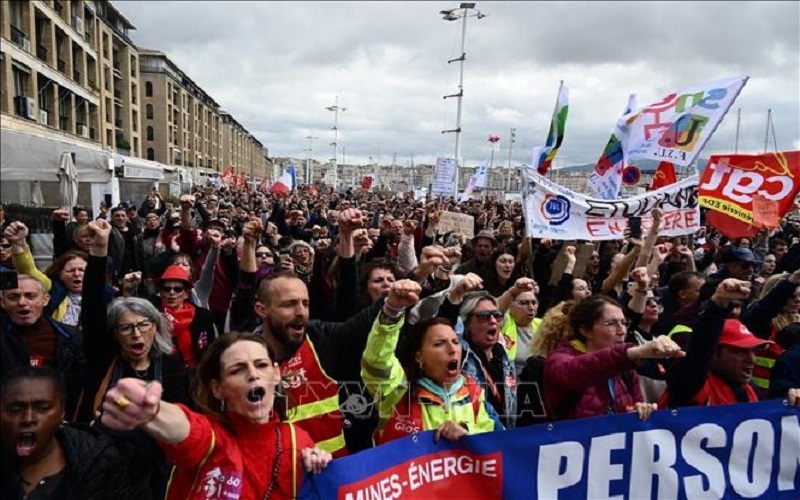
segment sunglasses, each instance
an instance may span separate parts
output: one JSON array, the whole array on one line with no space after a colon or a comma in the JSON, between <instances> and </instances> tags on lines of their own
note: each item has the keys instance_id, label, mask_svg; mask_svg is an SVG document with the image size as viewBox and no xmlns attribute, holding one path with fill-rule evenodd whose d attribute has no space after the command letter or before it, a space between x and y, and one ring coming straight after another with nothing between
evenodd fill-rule
<instances>
[{"instance_id":1,"label":"sunglasses","mask_svg":"<svg viewBox=\"0 0 800 500\"><path fill-rule=\"evenodd\" d=\"M161 286L161 291L165 293L171 293L169 292L179 293L183 292L186 288L182 286L176 286L172 287L168 286L163 286L162 288Z\"/></svg>"},{"instance_id":2,"label":"sunglasses","mask_svg":"<svg viewBox=\"0 0 800 500\"><path fill-rule=\"evenodd\" d=\"M12 247L12 244L6 243L2 244L0 244L0 248L7 249Z\"/></svg>"},{"instance_id":3,"label":"sunglasses","mask_svg":"<svg viewBox=\"0 0 800 500\"><path fill-rule=\"evenodd\" d=\"M482 311L476 312L470 315L477 318L481 322L488 322L489 318L493 318L498 321L503 318L503 313L498 310L494 310L492 311Z\"/></svg>"},{"instance_id":4,"label":"sunglasses","mask_svg":"<svg viewBox=\"0 0 800 500\"><path fill-rule=\"evenodd\" d=\"M255 254L257 258L274 257L274 254L265 252L258 252Z\"/></svg>"}]
</instances>

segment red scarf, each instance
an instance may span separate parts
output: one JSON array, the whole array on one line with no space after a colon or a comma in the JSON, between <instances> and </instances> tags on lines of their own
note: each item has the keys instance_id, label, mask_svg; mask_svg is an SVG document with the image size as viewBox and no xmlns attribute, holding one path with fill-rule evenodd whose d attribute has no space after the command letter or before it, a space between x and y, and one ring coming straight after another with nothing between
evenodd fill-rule
<instances>
[{"instance_id":1,"label":"red scarf","mask_svg":"<svg viewBox=\"0 0 800 500\"><path fill-rule=\"evenodd\" d=\"M179 308L171 308L165 305L163 307L165 316L170 322L172 326L172 336L175 341L177 351L179 351L187 366L194 367L198 361L195 355L193 343L190 330L190 326L195 316L195 307L188 302L184 302Z\"/></svg>"}]
</instances>

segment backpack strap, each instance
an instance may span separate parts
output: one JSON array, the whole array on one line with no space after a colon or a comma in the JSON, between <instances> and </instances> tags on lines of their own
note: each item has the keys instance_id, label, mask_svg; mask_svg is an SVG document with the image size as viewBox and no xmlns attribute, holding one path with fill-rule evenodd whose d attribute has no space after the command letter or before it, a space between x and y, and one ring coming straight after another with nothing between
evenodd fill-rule
<instances>
[{"instance_id":1,"label":"backpack strap","mask_svg":"<svg viewBox=\"0 0 800 500\"><path fill-rule=\"evenodd\" d=\"M115 373L119 364L119 360L117 356L115 356L110 365L95 395L92 408L92 414L91 418L94 418L102 405L102 401L108 389L111 382L113 381Z\"/></svg>"}]
</instances>

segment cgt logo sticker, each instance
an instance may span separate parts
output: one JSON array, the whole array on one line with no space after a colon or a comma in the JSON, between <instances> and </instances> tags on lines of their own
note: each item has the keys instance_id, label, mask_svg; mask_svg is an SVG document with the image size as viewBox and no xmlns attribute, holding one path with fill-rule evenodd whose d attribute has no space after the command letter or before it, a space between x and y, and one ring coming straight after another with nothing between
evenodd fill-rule
<instances>
[{"instance_id":1,"label":"cgt logo sticker","mask_svg":"<svg viewBox=\"0 0 800 500\"><path fill-rule=\"evenodd\" d=\"M571 206L570 202L565 196L549 194L546 195L541 207L541 211L544 217L549 223L552 226L557 226L562 224L569 219Z\"/></svg>"}]
</instances>

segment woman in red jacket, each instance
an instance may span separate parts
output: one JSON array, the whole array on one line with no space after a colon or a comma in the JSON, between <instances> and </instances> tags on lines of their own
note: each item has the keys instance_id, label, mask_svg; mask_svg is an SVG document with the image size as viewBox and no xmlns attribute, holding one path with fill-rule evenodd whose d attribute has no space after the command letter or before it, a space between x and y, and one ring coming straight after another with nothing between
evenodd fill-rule
<instances>
[{"instance_id":1,"label":"woman in red jacket","mask_svg":"<svg viewBox=\"0 0 800 500\"><path fill-rule=\"evenodd\" d=\"M225 498L230 499L295 498L302 479L302 468L315 473L320 472L332 458L330 454L316 447L305 431L282 421L285 417L286 399L278 395L280 379L279 368L262 337L249 334L231 333L219 338L209 347L198 367L195 400L204 413L195 413L183 405L171 404L161 400L161 385L157 382L146 384L137 379L122 379L106 394L102 422L111 429L124 430L140 427L158 440L175 467L167 499Z\"/></svg>"}]
</instances>

